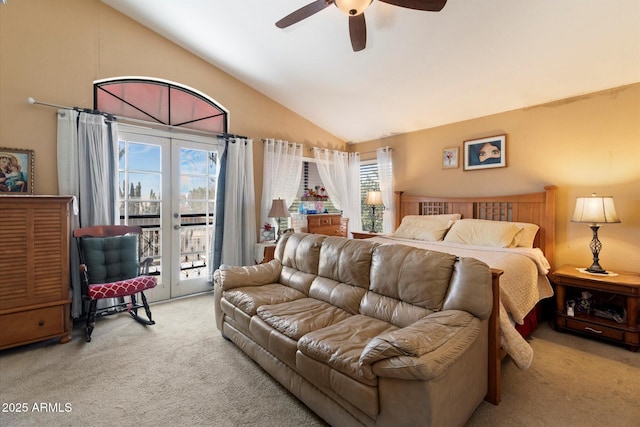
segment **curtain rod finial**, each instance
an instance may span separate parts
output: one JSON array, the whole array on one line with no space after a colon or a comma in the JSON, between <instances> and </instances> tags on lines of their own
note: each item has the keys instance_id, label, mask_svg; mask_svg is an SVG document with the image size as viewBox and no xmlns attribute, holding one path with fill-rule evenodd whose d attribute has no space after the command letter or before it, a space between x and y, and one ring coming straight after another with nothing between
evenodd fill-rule
<instances>
[{"instance_id":1,"label":"curtain rod finial","mask_svg":"<svg viewBox=\"0 0 640 427\"><path fill-rule=\"evenodd\" d=\"M33 97L29 97L28 99L28 103L31 104L36 104L37 102Z\"/></svg>"}]
</instances>

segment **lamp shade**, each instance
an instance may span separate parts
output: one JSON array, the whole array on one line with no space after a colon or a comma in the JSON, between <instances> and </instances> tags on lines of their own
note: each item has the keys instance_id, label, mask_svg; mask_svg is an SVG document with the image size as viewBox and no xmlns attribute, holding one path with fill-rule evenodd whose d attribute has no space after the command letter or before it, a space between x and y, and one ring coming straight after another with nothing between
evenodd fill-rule
<instances>
[{"instance_id":1,"label":"lamp shade","mask_svg":"<svg viewBox=\"0 0 640 427\"><path fill-rule=\"evenodd\" d=\"M286 201L283 199L272 199L272 205L270 211L268 215L269 218L282 218L290 216L287 207Z\"/></svg>"},{"instance_id":2,"label":"lamp shade","mask_svg":"<svg viewBox=\"0 0 640 427\"><path fill-rule=\"evenodd\" d=\"M594 224L617 223L621 222L617 214L612 197L600 197L593 193L591 197L578 197L576 200L575 210L571 221L576 222Z\"/></svg>"},{"instance_id":3,"label":"lamp shade","mask_svg":"<svg viewBox=\"0 0 640 427\"><path fill-rule=\"evenodd\" d=\"M382 200L382 196L380 191L368 191L366 199L365 204L372 205L381 205L383 204Z\"/></svg>"}]
</instances>

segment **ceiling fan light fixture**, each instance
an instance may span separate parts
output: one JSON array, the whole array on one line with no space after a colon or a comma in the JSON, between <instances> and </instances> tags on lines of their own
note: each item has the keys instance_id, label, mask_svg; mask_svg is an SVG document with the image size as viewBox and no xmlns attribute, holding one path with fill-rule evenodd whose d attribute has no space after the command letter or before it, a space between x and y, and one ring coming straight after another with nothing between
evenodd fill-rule
<instances>
[{"instance_id":1,"label":"ceiling fan light fixture","mask_svg":"<svg viewBox=\"0 0 640 427\"><path fill-rule=\"evenodd\" d=\"M334 2L336 6L344 13L349 16L356 16L362 14L369 6L372 2L372 0L335 0Z\"/></svg>"}]
</instances>

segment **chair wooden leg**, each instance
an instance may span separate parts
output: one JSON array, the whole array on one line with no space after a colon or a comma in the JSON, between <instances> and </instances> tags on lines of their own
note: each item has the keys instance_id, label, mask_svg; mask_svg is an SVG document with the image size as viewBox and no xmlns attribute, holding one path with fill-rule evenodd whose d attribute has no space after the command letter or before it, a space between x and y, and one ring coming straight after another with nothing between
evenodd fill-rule
<instances>
[{"instance_id":1,"label":"chair wooden leg","mask_svg":"<svg viewBox=\"0 0 640 427\"><path fill-rule=\"evenodd\" d=\"M150 308L145 295L144 292L141 292L141 295L143 303L147 317L152 323L152 324L156 324L155 323L152 319L152 316Z\"/></svg>"},{"instance_id":2,"label":"chair wooden leg","mask_svg":"<svg viewBox=\"0 0 640 427\"><path fill-rule=\"evenodd\" d=\"M137 308L129 310L129 314L137 321L142 324L147 325L154 325L155 321L152 320L151 313L146 297L143 292L140 292L141 297L142 301L147 317L147 319L142 317L137 314ZM135 297L132 295L132 304Z\"/></svg>"},{"instance_id":3,"label":"chair wooden leg","mask_svg":"<svg viewBox=\"0 0 640 427\"><path fill-rule=\"evenodd\" d=\"M95 326L96 319L97 305L97 300L90 300L89 310L87 314L86 335L86 342L91 342L91 335Z\"/></svg>"}]
</instances>

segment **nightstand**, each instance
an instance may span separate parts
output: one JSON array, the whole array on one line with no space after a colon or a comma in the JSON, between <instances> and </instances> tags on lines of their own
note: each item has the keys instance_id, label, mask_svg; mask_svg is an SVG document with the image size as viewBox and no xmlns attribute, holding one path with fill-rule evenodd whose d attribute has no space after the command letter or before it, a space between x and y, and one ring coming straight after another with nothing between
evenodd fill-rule
<instances>
[{"instance_id":1,"label":"nightstand","mask_svg":"<svg viewBox=\"0 0 640 427\"><path fill-rule=\"evenodd\" d=\"M368 239L368 238L384 236L384 234L382 233L371 232L365 231L361 231L355 232L356 231L352 232L353 238L354 239Z\"/></svg>"},{"instance_id":2,"label":"nightstand","mask_svg":"<svg viewBox=\"0 0 640 427\"><path fill-rule=\"evenodd\" d=\"M274 259L274 255L277 244L273 241L266 242L256 243L255 254L255 260L256 264L266 263Z\"/></svg>"},{"instance_id":3,"label":"nightstand","mask_svg":"<svg viewBox=\"0 0 640 427\"><path fill-rule=\"evenodd\" d=\"M616 275L599 275L580 272L575 266L565 265L553 273L554 282L556 286L556 317L555 322L557 329L574 331L586 335L624 344L632 351L637 351L640 347L640 330L639 317L640 295L640 273L620 272ZM585 291L592 295L591 299L581 304L581 295ZM574 305L573 310L569 309L569 305Z\"/></svg>"}]
</instances>

